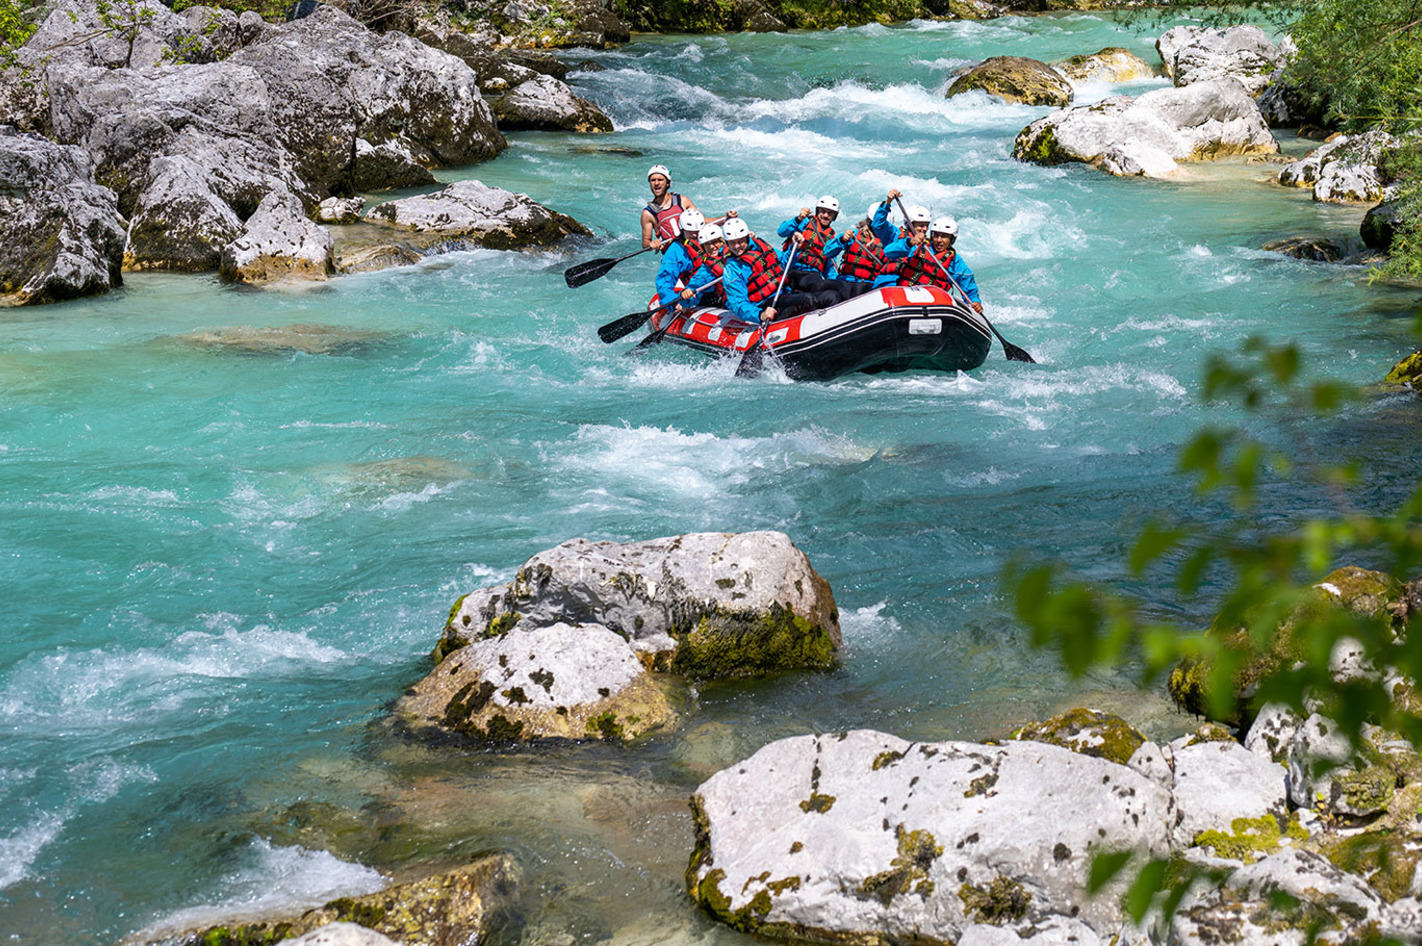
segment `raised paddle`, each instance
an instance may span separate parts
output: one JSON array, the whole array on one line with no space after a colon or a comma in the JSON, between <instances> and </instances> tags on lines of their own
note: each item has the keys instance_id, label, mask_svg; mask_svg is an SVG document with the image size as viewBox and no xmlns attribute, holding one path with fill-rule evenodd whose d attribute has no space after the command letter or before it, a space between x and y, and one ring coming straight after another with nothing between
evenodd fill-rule
<instances>
[{"instance_id":1,"label":"raised paddle","mask_svg":"<svg viewBox=\"0 0 1422 946\"><path fill-rule=\"evenodd\" d=\"M564 271L565 283L571 288L576 288L602 277L619 263L656 248L647 247L638 251L619 258L604 258L596 259L577 264Z\"/></svg>"},{"instance_id":2,"label":"raised paddle","mask_svg":"<svg viewBox=\"0 0 1422 946\"><path fill-rule=\"evenodd\" d=\"M762 370L765 354L769 352L769 347L766 341L766 323L761 323L758 341L755 346L747 349L735 373L736 377L741 378L754 376ZM798 244L792 247L790 255L783 268L782 275L769 307L774 308L780 295L798 249Z\"/></svg>"},{"instance_id":3,"label":"raised paddle","mask_svg":"<svg viewBox=\"0 0 1422 946\"><path fill-rule=\"evenodd\" d=\"M1005 357L1011 360L1030 363L1036 363L1034 358L1025 350L1008 342L983 313L979 312L985 323L1003 346ZM946 267L933 252L930 244L926 249L926 253L937 265L949 281L958 291L965 303L970 304L971 300ZM908 215L900 197L895 199L907 221Z\"/></svg>"},{"instance_id":4,"label":"raised paddle","mask_svg":"<svg viewBox=\"0 0 1422 946\"><path fill-rule=\"evenodd\" d=\"M669 319L665 326L650 333L627 353L633 354L660 343L675 322L675 317ZM697 288L697 294L720 283L724 277L717 278ZM667 307L660 306L656 312Z\"/></svg>"}]
</instances>

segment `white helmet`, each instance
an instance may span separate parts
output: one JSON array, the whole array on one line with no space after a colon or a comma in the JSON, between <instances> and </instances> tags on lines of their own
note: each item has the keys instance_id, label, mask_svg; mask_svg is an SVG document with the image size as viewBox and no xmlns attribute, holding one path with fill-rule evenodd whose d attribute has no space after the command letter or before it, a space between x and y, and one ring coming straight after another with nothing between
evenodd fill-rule
<instances>
[{"instance_id":1,"label":"white helmet","mask_svg":"<svg viewBox=\"0 0 1422 946\"><path fill-rule=\"evenodd\" d=\"M703 226L705 222L703 214L698 210L694 208L686 208L681 214L679 218L679 226L682 231L694 233L700 230Z\"/></svg>"},{"instance_id":2,"label":"white helmet","mask_svg":"<svg viewBox=\"0 0 1422 946\"><path fill-rule=\"evenodd\" d=\"M864 219L872 221L877 213L881 203L876 202L870 205L866 211Z\"/></svg>"},{"instance_id":3,"label":"white helmet","mask_svg":"<svg viewBox=\"0 0 1422 946\"><path fill-rule=\"evenodd\" d=\"M724 239L721 227L715 224L705 224L699 231L698 241L703 245L719 240Z\"/></svg>"},{"instance_id":4,"label":"white helmet","mask_svg":"<svg viewBox=\"0 0 1422 946\"><path fill-rule=\"evenodd\" d=\"M944 234L955 238L959 230L955 219L951 216L944 215L933 222L930 228L930 233Z\"/></svg>"},{"instance_id":5,"label":"white helmet","mask_svg":"<svg viewBox=\"0 0 1422 946\"><path fill-rule=\"evenodd\" d=\"M647 175L648 179L655 175L659 174L665 177L670 184L671 176L669 171L666 166L658 164L651 167Z\"/></svg>"},{"instance_id":6,"label":"white helmet","mask_svg":"<svg viewBox=\"0 0 1422 946\"><path fill-rule=\"evenodd\" d=\"M927 208L920 205L915 205L907 209L908 223L923 223L928 224L931 220L931 213Z\"/></svg>"},{"instance_id":7,"label":"white helmet","mask_svg":"<svg viewBox=\"0 0 1422 946\"><path fill-rule=\"evenodd\" d=\"M739 218L732 218L726 222L723 232L724 239L728 242L739 239L750 237L750 231L746 223Z\"/></svg>"},{"instance_id":8,"label":"white helmet","mask_svg":"<svg viewBox=\"0 0 1422 946\"><path fill-rule=\"evenodd\" d=\"M837 199L832 196L827 195L819 198L816 204L816 210L825 209L829 210L838 215L840 211L840 205Z\"/></svg>"}]
</instances>

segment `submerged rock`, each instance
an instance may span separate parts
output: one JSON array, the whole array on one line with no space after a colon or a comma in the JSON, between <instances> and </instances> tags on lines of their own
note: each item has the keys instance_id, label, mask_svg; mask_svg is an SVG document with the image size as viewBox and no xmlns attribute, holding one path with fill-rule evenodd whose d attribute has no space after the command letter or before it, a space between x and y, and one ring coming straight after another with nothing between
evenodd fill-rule
<instances>
[{"instance_id":1,"label":"submerged rock","mask_svg":"<svg viewBox=\"0 0 1422 946\"><path fill-rule=\"evenodd\" d=\"M1407 356L1398 362L1389 372L1385 378L1386 383L1408 385L1415 392L1422 394L1422 349Z\"/></svg>"},{"instance_id":2,"label":"submerged rock","mask_svg":"<svg viewBox=\"0 0 1422 946\"><path fill-rule=\"evenodd\" d=\"M1126 49L1118 47L1107 47L1093 54L1073 56L1065 60L1051 63L1051 68L1063 77L1072 82L1101 81L1112 83L1119 83L1149 78L1155 75L1155 69L1142 58Z\"/></svg>"},{"instance_id":3,"label":"submerged rock","mask_svg":"<svg viewBox=\"0 0 1422 946\"><path fill-rule=\"evenodd\" d=\"M53 302L104 292L120 284L125 231L114 192L95 183L92 164L83 149L53 143L35 135L0 135L0 219L5 223L0 238L0 291L14 304L36 304Z\"/></svg>"},{"instance_id":4,"label":"submerged rock","mask_svg":"<svg viewBox=\"0 0 1422 946\"><path fill-rule=\"evenodd\" d=\"M1257 106L1237 82L1224 80L1194 84L1184 88L1159 89L1136 98L1116 97L1088 106L1077 106L1057 111L1027 126L1017 137L1012 155L1019 160L1047 165L1069 162L1089 163L1112 173L1166 177L1177 169L1176 162L1276 152L1278 145L1262 119Z\"/></svg>"},{"instance_id":5,"label":"submerged rock","mask_svg":"<svg viewBox=\"0 0 1422 946\"><path fill-rule=\"evenodd\" d=\"M495 636L514 626L542 627L562 623L597 623L627 638L648 666L701 678L747 676L789 669L829 669L837 664L841 639L838 614L830 587L783 532L738 533L698 533L624 544L576 539L529 558L509 585L483 589L462 597L452 611L437 652L444 655L473 640Z\"/></svg>"},{"instance_id":6,"label":"submerged rock","mask_svg":"<svg viewBox=\"0 0 1422 946\"><path fill-rule=\"evenodd\" d=\"M703 783L692 798L698 838L686 879L693 897L714 916L748 933L834 942L958 941L976 924L995 925L1025 938L1035 929L1083 924L1104 939L1122 929L1119 880L1093 899L1081 895L1094 854L1104 850L1139 850L1158 855L1166 853L1171 797L1166 789L1124 766L1028 740L993 746L954 742L912 743L881 733L856 731L779 740Z\"/></svg>"},{"instance_id":7,"label":"submerged rock","mask_svg":"<svg viewBox=\"0 0 1422 946\"><path fill-rule=\"evenodd\" d=\"M338 921L328 924L310 932L297 937L280 941L285 946L400 946L392 940L380 933L355 923Z\"/></svg>"},{"instance_id":8,"label":"submerged rock","mask_svg":"<svg viewBox=\"0 0 1422 946\"><path fill-rule=\"evenodd\" d=\"M981 90L1012 103L1035 105L1066 106L1071 102L1073 95L1072 87L1056 70L1044 63L1030 58L1011 56L1001 56L987 59L954 80L945 94L950 97L972 91Z\"/></svg>"},{"instance_id":9,"label":"submerged rock","mask_svg":"<svg viewBox=\"0 0 1422 946\"><path fill-rule=\"evenodd\" d=\"M306 280L325 281L334 271L333 241L329 232L306 218L300 201L288 191L274 191L265 198L245 224L242 234L222 251L219 272L224 281L255 284L287 280Z\"/></svg>"},{"instance_id":10,"label":"submerged rock","mask_svg":"<svg viewBox=\"0 0 1422 946\"><path fill-rule=\"evenodd\" d=\"M1222 29L1184 25L1171 28L1157 40L1157 50L1160 54L1167 74L1177 87L1223 79L1231 79L1240 83L1252 95L1259 95L1268 85L1274 72L1282 63L1282 53L1259 27L1251 25L1236 26Z\"/></svg>"},{"instance_id":11,"label":"submerged rock","mask_svg":"<svg viewBox=\"0 0 1422 946\"><path fill-rule=\"evenodd\" d=\"M392 886L374 894L337 899L295 917L231 923L148 940L163 946L237 946L241 944L272 943L331 928L330 924L356 924L406 946L446 946L450 944L484 942L510 925L518 886L521 882L521 869L509 854L485 853L468 865L413 882ZM369 938L318 938L306 942L369 942ZM332 937L350 937L354 931L339 929L325 935Z\"/></svg>"},{"instance_id":12,"label":"submerged rock","mask_svg":"<svg viewBox=\"0 0 1422 946\"><path fill-rule=\"evenodd\" d=\"M1299 259L1320 262L1336 262L1344 256L1343 248L1334 241L1315 237L1295 237L1267 243L1261 248L1267 251L1276 252Z\"/></svg>"},{"instance_id":13,"label":"submerged rock","mask_svg":"<svg viewBox=\"0 0 1422 946\"><path fill-rule=\"evenodd\" d=\"M173 337L178 341L196 347L225 350L243 354L341 354L348 353L385 336L380 332L357 330L334 326L311 324L296 324L287 326L267 327L241 326L193 332Z\"/></svg>"},{"instance_id":14,"label":"submerged rock","mask_svg":"<svg viewBox=\"0 0 1422 946\"><path fill-rule=\"evenodd\" d=\"M385 202L372 209L367 216L368 221L406 230L436 234L442 237L463 237L472 243L496 249L511 249L551 245L571 235L591 235L589 230L568 216L548 209L522 194L517 194L473 180L455 182L432 194Z\"/></svg>"}]
</instances>

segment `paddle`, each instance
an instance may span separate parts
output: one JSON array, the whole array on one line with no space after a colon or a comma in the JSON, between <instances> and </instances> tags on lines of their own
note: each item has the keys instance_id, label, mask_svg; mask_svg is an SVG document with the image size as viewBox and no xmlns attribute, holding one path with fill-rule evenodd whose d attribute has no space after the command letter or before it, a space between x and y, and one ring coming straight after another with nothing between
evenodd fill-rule
<instances>
[{"instance_id":1,"label":"paddle","mask_svg":"<svg viewBox=\"0 0 1422 946\"><path fill-rule=\"evenodd\" d=\"M736 378L753 377L763 369L764 355L770 351L766 339L766 324L760 325L760 334L756 346L747 349L735 373ZM783 268L782 275L769 307L774 308L780 295L798 249L798 245L792 247L790 255Z\"/></svg>"},{"instance_id":2,"label":"paddle","mask_svg":"<svg viewBox=\"0 0 1422 946\"><path fill-rule=\"evenodd\" d=\"M675 317L668 320L667 325L652 332L638 343L634 348L629 350L627 354L633 354L660 343L675 322ZM724 277L719 277L698 288L698 294L702 291L720 283Z\"/></svg>"},{"instance_id":3,"label":"paddle","mask_svg":"<svg viewBox=\"0 0 1422 946\"><path fill-rule=\"evenodd\" d=\"M619 258L604 258L596 259L577 264L564 271L565 283L571 288L576 288L602 277L619 263L652 250L655 247L647 247L638 251Z\"/></svg>"},{"instance_id":4,"label":"paddle","mask_svg":"<svg viewBox=\"0 0 1422 946\"><path fill-rule=\"evenodd\" d=\"M979 312L985 323L1003 346L1005 357L1011 360L1030 363L1036 363L1034 358L1025 350L1008 342L983 313ZM952 285L956 288L966 304L970 304L971 300L946 267L933 252L931 245L925 247L926 255L932 259ZM895 198L907 221L908 215L901 198Z\"/></svg>"}]
</instances>

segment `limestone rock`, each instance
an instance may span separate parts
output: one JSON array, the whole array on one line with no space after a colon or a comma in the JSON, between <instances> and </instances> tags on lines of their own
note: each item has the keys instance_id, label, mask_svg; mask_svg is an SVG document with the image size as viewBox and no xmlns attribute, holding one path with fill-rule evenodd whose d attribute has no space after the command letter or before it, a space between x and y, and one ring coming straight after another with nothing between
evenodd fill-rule
<instances>
[{"instance_id":1,"label":"limestone rock","mask_svg":"<svg viewBox=\"0 0 1422 946\"><path fill-rule=\"evenodd\" d=\"M1283 167L1278 173L1278 182L1284 186L1312 187L1315 200L1330 202L1374 202L1390 198L1394 189L1384 179L1378 168L1384 152L1397 145L1397 140L1385 131L1377 130L1354 136L1341 135L1312 152L1304 158Z\"/></svg>"},{"instance_id":2,"label":"limestone rock","mask_svg":"<svg viewBox=\"0 0 1422 946\"><path fill-rule=\"evenodd\" d=\"M611 120L592 103L575 95L565 83L546 75L536 75L510 88L503 96L491 99L491 106L501 128L516 130L554 130L584 132L610 132L614 129Z\"/></svg>"},{"instance_id":3,"label":"limestone rock","mask_svg":"<svg viewBox=\"0 0 1422 946\"><path fill-rule=\"evenodd\" d=\"M1422 349L1407 356L1401 360L1390 370L1385 379L1387 383L1407 385L1417 392L1422 394Z\"/></svg>"},{"instance_id":4,"label":"limestone rock","mask_svg":"<svg viewBox=\"0 0 1422 946\"><path fill-rule=\"evenodd\" d=\"M558 624L541 627L514 626L491 638L477 640L449 655L430 675L399 700L396 713L410 729L427 734L452 733L490 742L601 738L613 741L630 741L673 720L674 712L662 686L647 673L628 639L598 624Z\"/></svg>"},{"instance_id":5,"label":"limestone rock","mask_svg":"<svg viewBox=\"0 0 1422 946\"><path fill-rule=\"evenodd\" d=\"M913 743L869 730L782 739L705 781L692 798L698 840L686 877L692 894L712 915L746 932L832 942L956 941L977 924L999 925L1025 937L1034 929L1076 920L1097 933L1121 928L1120 880L1092 899L1082 893L1094 850L1166 852L1170 796L1164 788L1120 765L1041 743L1017 740L998 747L955 742Z\"/></svg>"},{"instance_id":6,"label":"limestone rock","mask_svg":"<svg viewBox=\"0 0 1422 946\"><path fill-rule=\"evenodd\" d=\"M1360 236L1367 247L1384 251L1390 251L1392 242L1401 223L1401 215L1399 205L1391 201L1386 201L1370 209L1365 216L1360 226Z\"/></svg>"},{"instance_id":7,"label":"limestone rock","mask_svg":"<svg viewBox=\"0 0 1422 946\"><path fill-rule=\"evenodd\" d=\"M1002 56L987 59L953 81L946 93L949 98L970 91L980 90L1001 98L1008 102L1035 105L1066 106L1071 102L1073 94L1071 86L1056 70L1042 62L1024 57Z\"/></svg>"},{"instance_id":8,"label":"limestone rock","mask_svg":"<svg viewBox=\"0 0 1422 946\"><path fill-rule=\"evenodd\" d=\"M56 144L37 136L0 134L0 283L0 291L17 304L35 304L59 301L107 291L122 283L121 269L125 232L113 191L96 183L89 156L79 148Z\"/></svg>"},{"instance_id":9,"label":"limestone rock","mask_svg":"<svg viewBox=\"0 0 1422 946\"><path fill-rule=\"evenodd\" d=\"M362 137L355 140L354 158L350 173L351 186L355 189L370 191L422 186L436 183L436 178L426 165L429 160L428 155L411 149L407 142L389 139L375 146Z\"/></svg>"},{"instance_id":10,"label":"limestone rock","mask_svg":"<svg viewBox=\"0 0 1422 946\"><path fill-rule=\"evenodd\" d=\"M1173 749L1174 780L1173 801L1176 815L1172 828L1172 842L1181 848L1196 843L1197 836L1206 831L1229 831L1237 818L1256 819L1267 816L1282 820L1287 817L1288 807L1285 769L1271 760L1252 752L1235 742L1202 742Z\"/></svg>"},{"instance_id":11,"label":"limestone rock","mask_svg":"<svg viewBox=\"0 0 1422 946\"><path fill-rule=\"evenodd\" d=\"M974 20L992 19L1006 15L1009 11L1006 6L982 0L948 0L948 11L951 18Z\"/></svg>"},{"instance_id":12,"label":"limestone rock","mask_svg":"<svg viewBox=\"0 0 1422 946\"><path fill-rule=\"evenodd\" d=\"M380 244L342 248L338 253L336 264L339 273L350 274L379 271L400 266L413 265L424 259L426 254L413 246L406 244Z\"/></svg>"},{"instance_id":13,"label":"limestone rock","mask_svg":"<svg viewBox=\"0 0 1422 946\"><path fill-rule=\"evenodd\" d=\"M1296 237L1265 243L1262 249L1287 255L1298 259L1319 262L1336 262L1344 256L1343 248L1336 242L1322 238L1304 237Z\"/></svg>"},{"instance_id":14,"label":"limestone rock","mask_svg":"<svg viewBox=\"0 0 1422 946\"><path fill-rule=\"evenodd\" d=\"M1052 69L1071 82L1099 81L1113 83L1119 83L1149 78L1155 75L1155 69L1143 59L1130 51L1119 47L1108 47L1092 54L1075 56L1050 64Z\"/></svg>"},{"instance_id":15,"label":"limestone rock","mask_svg":"<svg viewBox=\"0 0 1422 946\"><path fill-rule=\"evenodd\" d=\"M317 220L323 223L332 224L348 224L358 222L362 219L366 201L363 197L343 198L330 197L322 201L317 209Z\"/></svg>"},{"instance_id":16,"label":"limestone rock","mask_svg":"<svg viewBox=\"0 0 1422 946\"><path fill-rule=\"evenodd\" d=\"M1287 763L1295 734L1302 721L1288 708L1279 704L1270 703L1264 706L1257 715L1246 736L1244 743L1246 749L1264 756L1277 763Z\"/></svg>"},{"instance_id":17,"label":"limestone rock","mask_svg":"<svg viewBox=\"0 0 1422 946\"><path fill-rule=\"evenodd\" d=\"M1258 26L1245 25L1219 29L1180 25L1165 32L1157 41L1157 49L1161 56L1166 73L1178 87L1200 82L1233 79L1245 87L1251 95L1258 95L1266 88L1274 71L1282 64L1282 53Z\"/></svg>"},{"instance_id":18,"label":"limestone rock","mask_svg":"<svg viewBox=\"0 0 1422 946\"><path fill-rule=\"evenodd\" d=\"M223 249L219 269L220 276L227 281L253 284L289 280L326 280L334 271L333 241L329 231L306 218L300 201L288 191L274 191L265 198L245 224L242 234Z\"/></svg>"},{"instance_id":19,"label":"limestone rock","mask_svg":"<svg viewBox=\"0 0 1422 946\"><path fill-rule=\"evenodd\" d=\"M548 246L574 234L589 235L589 231L570 217L543 207L524 195L489 186L475 180L455 182L436 193L384 202L370 211L366 220L401 229L468 238L475 243L497 249L514 249L529 246Z\"/></svg>"},{"instance_id":20,"label":"limestone rock","mask_svg":"<svg viewBox=\"0 0 1422 946\"><path fill-rule=\"evenodd\" d=\"M380 933L355 923L338 921L330 923L308 933L292 938L281 940L278 946L400 946L392 940Z\"/></svg>"},{"instance_id":21,"label":"limestone rock","mask_svg":"<svg viewBox=\"0 0 1422 946\"><path fill-rule=\"evenodd\" d=\"M201 330L174 336L176 341L199 348L232 352L247 355L288 355L295 353L314 355L340 355L358 351L386 337L385 333L331 325L300 323L282 326L238 326Z\"/></svg>"},{"instance_id":22,"label":"limestone rock","mask_svg":"<svg viewBox=\"0 0 1422 946\"><path fill-rule=\"evenodd\" d=\"M1340 777L1352 773L1347 767L1353 757L1352 745L1336 722L1314 713L1298 727L1290 746L1289 763L1290 800L1298 808L1310 808L1319 803L1328 808L1342 808L1357 812L1365 805L1372 811L1381 810L1386 804L1376 804L1368 797L1347 798L1347 783Z\"/></svg>"},{"instance_id":23,"label":"limestone rock","mask_svg":"<svg viewBox=\"0 0 1422 946\"><path fill-rule=\"evenodd\" d=\"M1257 106L1238 83L1223 80L1193 84L1183 88L1159 89L1136 98L1116 97L1088 106L1078 106L1059 110L1029 125L1017 136L1013 156L1019 160L1049 165L1075 161L1093 164L1108 170L1127 166L1127 160L1152 176L1165 176L1177 161L1206 159L1238 154L1274 153L1279 147L1262 120Z\"/></svg>"},{"instance_id":24,"label":"limestone rock","mask_svg":"<svg viewBox=\"0 0 1422 946\"><path fill-rule=\"evenodd\" d=\"M1308 938L1306 927L1318 922L1327 942L1359 941L1382 917L1383 901L1358 878L1340 871L1319 854L1288 848L1234 872L1222 887L1194 892L1188 896L1171 923L1169 942L1183 946L1201 946L1232 943L1304 944ZM1285 893L1299 903L1287 908L1270 899L1275 893Z\"/></svg>"},{"instance_id":25,"label":"limestone rock","mask_svg":"<svg viewBox=\"0 0 1422 946\"><path fill-rule=\"evenodd\" d=\"M1126 765L1145 742L1145 738L1122 718L1096 710L1078 708L1044 721L1027 725L1015 732L1012 738L1037 741L1059 746L1087 755Z\"/></svg>"},{"instance_id":26,"label":"limestone rock","mask_svg":"<svg viewBox=\"0 0 1422 946\"><path fill-rule=\"evenodd\" d=\"M543 627L561 623L601 625L628 639L646 664L699 678L743 676L788 669L825 669L836 665L841 641L837 610L830 587L783 532L755 532L739 534L699 533L623 544L576 539L530 558L508 585L482 589L464 597L454 606L436 654L447 654L471 641L499 635L512 627Z\"/></svg>"},{"instance_id":27,"label":"limestone rock","mask_svg":"<svg viewBox=\"0 0 1422 946\"><path fill-rule=\"evenodd\" d=\"M379 941L366 938L344 938L360 935L344 928L325 934L335 938L322 938L319 934L334 924L356 924L405 946L445 946L452 943L481 943L509 927L522 872L511 856L501 853L488 853L479 856L469 865L409 883L392 886L373 894L339 899L291 918L229 923L219 927L192 931L162 940L166 946L204 946L211 943L258 943L275 942L316 932L318 938L301 940L305 943L378 945Z\"/></svg>"},{"instance_id":28,"label":"limestone rock","mask_svg":"<svg viewBox=\"0 0 1422 946\"><path fill-rule=\"evenodd\" d=\"M113 5L111 13L121 25L132 27L132 39L125 38L124 32L112 29L102 22L96 5L90 0L60 0L26 43L19 59L27 65L39 64L42 56L47 62L103 67L143 69L183 62L210 62L215 56L209 39L184 16L174 13L156 0L136 0L131 9L126 5Z\"/></svg>"}]
</instances>

